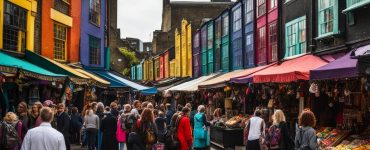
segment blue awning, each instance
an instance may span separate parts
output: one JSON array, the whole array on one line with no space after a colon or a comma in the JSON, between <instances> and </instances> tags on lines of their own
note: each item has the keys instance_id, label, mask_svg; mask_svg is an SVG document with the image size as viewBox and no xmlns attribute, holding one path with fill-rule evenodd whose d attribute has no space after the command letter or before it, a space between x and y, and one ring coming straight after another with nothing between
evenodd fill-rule
<instances>
[{"instance_id":1,"label":"blue awning","mask_svg":"<svg viewBox=\"0 0 370 150\"><path fill-rule=\"evenodd\" d=\"M138 91L145 95L152 95L157 93L157 88L153 87L147 87L134 82L124 78L119 75L114 73L110 71L98 71L94 70L90 72L92 72L104 78L110 82L111 82L111 87L129 87L133 89L135 90L133 91Z\"/></svg>"}]
</instances>

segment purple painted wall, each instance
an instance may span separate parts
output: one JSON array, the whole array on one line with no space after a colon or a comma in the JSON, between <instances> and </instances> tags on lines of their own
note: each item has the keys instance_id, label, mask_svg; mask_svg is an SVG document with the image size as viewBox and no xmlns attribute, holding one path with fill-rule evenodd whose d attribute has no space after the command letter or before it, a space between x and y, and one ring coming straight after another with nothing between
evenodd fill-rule
<instances>
[{"instance_id":1,"label":"purple painted wall","mask_svg":"<svg viewBox=\"0 0 370 150\"><path fill-rule=\"evenodd\" d=\"M200 56L201 58L200 53L200 31L198 30L195 34L193 38L193 77L197 77L201 76L201 71L200 69L201 67Z\"/></svg>"},{"instance_id":2,"label":"purple painted wall","mask_svg":"<svg viewBox=\"0 0 370 150\"><path fill-rule=\"evenodd\" d=\"M100 11L100 26L90 23L89 18L90 0L82 0L81 9L81 37L80 42L81 40L80 47L80 60L83 65L87 67L104 67L105 63L104 42L104 38L105 16L105 8L106 0L100 0L100 6L101 4ZM89 62L89 35L96 37L100 39L100 51L101 49L100 56L101 60L100 61L100 65L90 65Z\"/></svg>"}]
</instances>

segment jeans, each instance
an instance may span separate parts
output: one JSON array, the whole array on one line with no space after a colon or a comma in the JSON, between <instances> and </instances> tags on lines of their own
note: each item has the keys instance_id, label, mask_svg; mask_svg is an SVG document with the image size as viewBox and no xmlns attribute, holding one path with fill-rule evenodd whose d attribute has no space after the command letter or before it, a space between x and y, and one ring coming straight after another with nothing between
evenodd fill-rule
<instances>
[{"instance_id":1,"label":"jeans","mask_svg":"<svg viewBox=\"0 0 370 150\"><path fill-rule=\"evenodd\" d=\"M252 141L248 140L246 148L248 150L260 150L261 149L260 146L259 139L255 139L257 140L250 140Z\"/></svg>"},{"instance_id":2,"label":"jeans","mask_svg":"<svg viewBox=\"0 0 370 150\"><path fill-rule=\"evenodd\" d=\"M121 143L120 141L119 146L119 150L124 150L124 144L126 143Z\"/></svg>"},{"instance_id":3,"label":"jeans","mask_svg":"<svg viewBox=\"0 0 370 150\"><path fill-rule=\"evenodd\" d=\"M97 132L98 130L94 128L88 128L86 129L87 137L88 149L90 150L94 150L96 144L96 140Z\"/></svg>"},{"instance_id":4,"label":"jeans","mask_svg":"<svg viewBox=\"0 0 370 150\"><path fill-rule=\"evenodd\" d=\"M96 149L101 150L102 140L102 133L100 129L99 128L98 135L98 139L97 137L98 141L97 144L98 142L98 148Z\"/></svg>"}]
</instances>

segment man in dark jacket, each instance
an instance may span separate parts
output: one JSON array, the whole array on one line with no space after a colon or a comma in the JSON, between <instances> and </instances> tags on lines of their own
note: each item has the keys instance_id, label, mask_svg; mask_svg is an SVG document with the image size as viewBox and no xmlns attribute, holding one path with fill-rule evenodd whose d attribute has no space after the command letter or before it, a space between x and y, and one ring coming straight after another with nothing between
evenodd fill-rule
<instances>
[{"instance_id":1,"label":"man in dark jacket","mask_svg":"<svg viewBox=\"0 0 370 150\"><path fill-rule=\"evenodd\" d=\"M65 105L62 103L61 103L57 105L57 130L63 134L65 140L66 148L68 150L70 150L70 139L69 141L70 133L70 118L66 112L65 111Z\"/></svg>"},{"instance_id":2,"label":"man in dark jacket","mask_svg":"<svg viewBox=\"0 0 370 150\"><path fill-rule=\"evenodd\" d=\"M73 107L72 109L71 122L71 128L70 126L71 130L72 137L71 140L72 138L72 143L76 144L80 144L79 140L80 138L80 131L82 127L83 121L82 117L81 116L78 112L78 108L77 107Z\"/></svg>"},{"instance_id":3,"label":"man in dark jacket","mask_svg":"<svg viewBox=\"0 0 370 150\"><path fill-rule=\"evenodd\" d=\"M118 143L116 139L117 122L117 120L119 113L117 109L117 104L114 102L113 101L110 105L111 110L109 114L104 118L102 119L101 130L103 135L102 140L102 149L113 150L119 149L118 148Z\"/></svg>"}]
</instances>

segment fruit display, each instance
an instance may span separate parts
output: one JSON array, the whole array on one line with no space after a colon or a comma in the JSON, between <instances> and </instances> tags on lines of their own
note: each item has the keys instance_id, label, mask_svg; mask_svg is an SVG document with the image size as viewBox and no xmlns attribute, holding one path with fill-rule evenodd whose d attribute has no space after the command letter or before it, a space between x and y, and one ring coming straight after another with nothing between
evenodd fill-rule
<instances>
[{"instance_id":1,"label":"fruit display","mask_svg":"<svg viewBox=\"0 0 370 150\"><path fill-rule=\"evenodd\" d=\"M320 142L320 147L323 148L329 147L332 146L336 146L341 141L348 135L348 132L343 131L338 129L332 128L322 128L318 130L317 135L318 139Z\"/></svg>"},{"instance_id":2,"label":"fruit display","mask_svg":"<svg viewBox=\"0 0 370 150\"><path fill-rule=\"evenodd\" d=\"M226 122L225 124L226 126L231 128L237 126L238 123L242 121L242 117L240 116L235 116L233 117L227 121Z\"/></svg>"}]
</instances>

